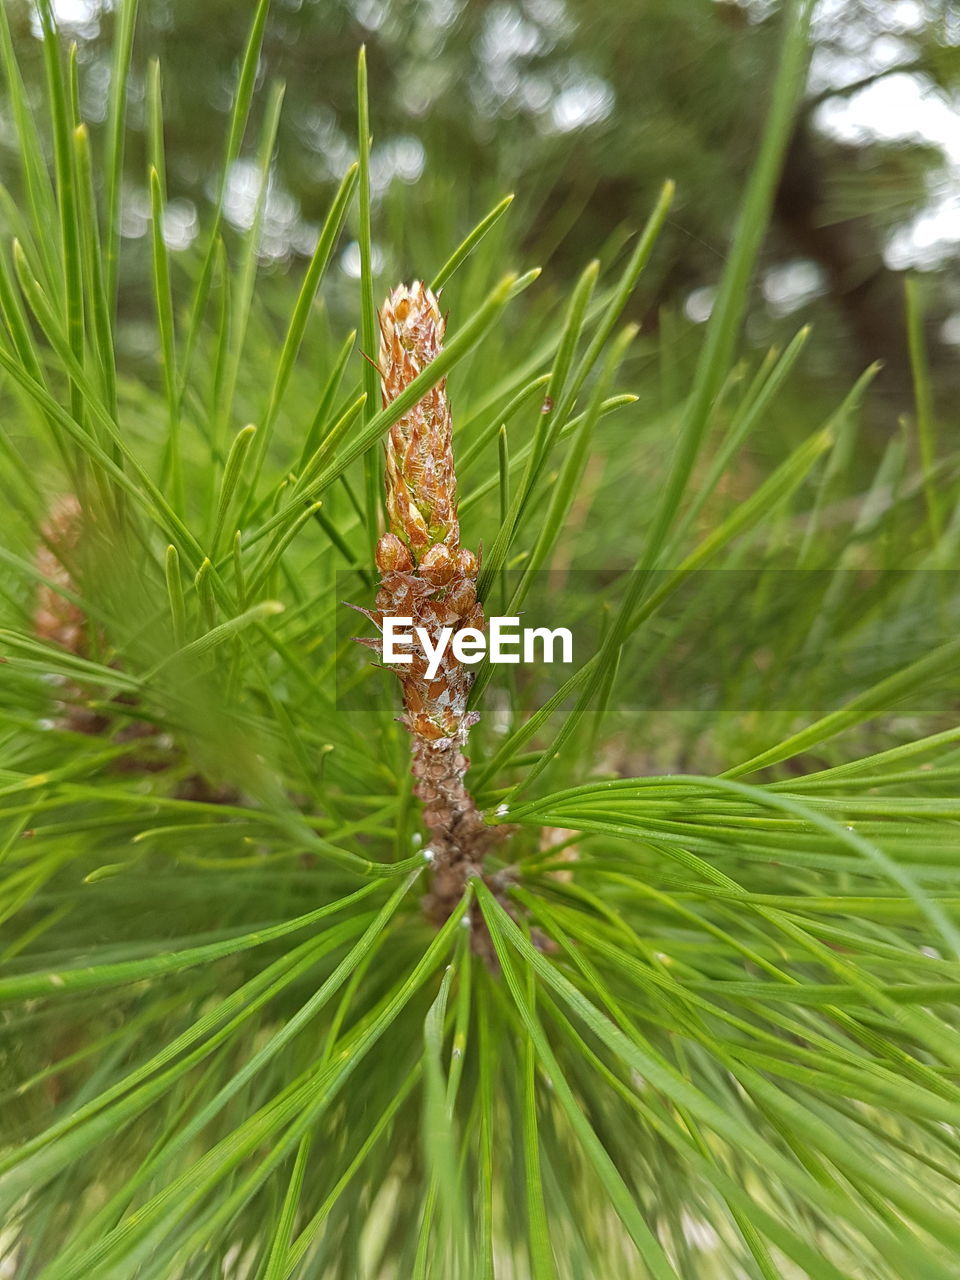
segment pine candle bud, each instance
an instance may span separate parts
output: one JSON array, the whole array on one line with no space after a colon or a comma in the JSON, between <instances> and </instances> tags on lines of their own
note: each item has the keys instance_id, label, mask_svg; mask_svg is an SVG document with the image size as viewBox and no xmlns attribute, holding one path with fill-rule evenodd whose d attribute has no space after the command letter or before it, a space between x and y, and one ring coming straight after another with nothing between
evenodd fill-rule
<instances>
[{"instance_id":1,"label":"pine candle bud","mask_svg":"<svg viewBox=\"0 0 960 1280\"><path fill-rule=\"evenodd\" d=\"M382 580L371 619L380 627L384 617L411 617L414 628L424 627L434 644L442 629L484 628L484 614L476 593L479 558L460 544L450 408L443 379L391 427L386 444L386 500L389 528L379 540L375 556ZM469 762L463 753L470 727L479 717L466 709L473 673L447 649L435 674L428 679L426 660L415 652L411 664L397 667L403 694L403 723L411 735L415 793L423 803L434 868L431 910L439 919L448 915L462 895L467 876L479 872L484 852L502 836L502 828L487 828L463 782ZM442 350L445 324L436 296L422 282L394 289L379 314L381 337L379 363L384 407L394 401ZM367 644L379 650L378 640Z\"/></svg>"},{"instance_id":2,"label":"pine candle bud","mask_svg":"<svg viewBox=\"0 0 960 1280\"><path fill-rule=\"evenodd\" d=\"M452 445L452 417L443 379L392 426L386 444L386 500L390 529L379 540L376 558L383 579L376 603L380 615L409 616L435 638L442 628L483 627L483 613L476 597L477 557L459 546L456 482ZM396 288L385 301L379 316L381 335L379 361L384 406L390 404L441 351L445 325L436 296L422 282ZM472 719L466 708L472 673L448 653L437 676L428 682L417 659L400 674L404 690L404 723L413 735L430 743L464 745Z\"/></svg>"},{"instance_id":3,"label":"pine candle bud","mask_svg":"<svg viewBox=\"0 0 960 1280\"><path fill-rule=\"evenodd\" d=\"M35 635L42 641L81 657L88 657L88 624L85 612L80 605L69 599L69 594L76 594L76 588L68 564L76 553L82 530L83 514L79 501L74 494L64 494L54 503L41 530L42 541L36 553L36 568L42 580L38 588L33 620Z\"/></svg>"},{"instance_id":4,"label":"pine candle bud","mask_svg":"<svg viewBox=\"0 0 960 1280\"><path fill-rule=\"evenodd\" d=\"M86 610L73 598L81 593L73 573L84 560L84 543L89 532L83 509L76 495L67 492L54 501L40 530L41 540L35 554L35 565L41 580L37 589L32 621L34 634L43 643L82 658L90 658L94 635ZM104 716L83 705L87 694L82 687L66 678L57 681L64 697L56 723L75 732L95 735L103 732L108 722Z\"/></svg>"},{"instance_id":5,"label":"pine candle bud","mask_svg":"<svg viewBox=\"0 0 960 1280\"><path fill-rule=\"evenodd\" d=\"M444 378L391 427L386 446L387 504L391 532L408 545L415 559L440 542L455 549L460 541L456 509L456 481L452 449L452 422ZM389 295L379 315L381 335L379 359L384 407L393 401L442 349L445 325L435 294L419 281L408 287L400 286Z\"/></svg>"}]
</instances>

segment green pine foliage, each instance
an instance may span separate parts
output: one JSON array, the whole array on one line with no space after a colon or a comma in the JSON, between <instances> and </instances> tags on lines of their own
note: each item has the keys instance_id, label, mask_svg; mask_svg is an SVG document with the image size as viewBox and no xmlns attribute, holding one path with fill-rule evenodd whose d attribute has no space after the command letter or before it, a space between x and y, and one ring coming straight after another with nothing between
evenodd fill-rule
<instances>
[{"instance_id":1,"label":"green pine foliage","mask_svg":"<svg viewBox=\"0 0 960 1280\"><path fill-rule=\"evenodd\" d=\"M259 254L283 88L256 80L268 0L259 3L241 60L213 211L188 252L167 244L162 68L137 68L146 86L145 164L135 182L150 195L150 233L140 242L120 237L136 0L119 0L108 118L91 132L78 116L77 61L40 0L47 98L32 101L1 9L0 54L22 168L2 187L0 269L0 622L0 1002L0 1254L17 1278L124 1280L443 1277L950 1280L960 1258L960 979L956 594L948 578L960 538L957 459L938 441L916 289L908 297L918 419L877 456L856 432L871 369L811 436L798 431L788 389L807 336L768 354L743 346L740 326L806 62L809 2L789 5L765 130L708 326L681 334L674 316L639 337L628 311L671 205L667 183L639 234L601 246L572 291L527 265L506 197L471 229L464 192L459 246L424 187L372 200L365 63L359 54L359 144L300 278L272 273ZM366 666L355 677L378 694L370 711L344 705L342 599L369 603L381 500L380 443L388 426L446 372L453 405L466 543L484 543L483 588L521 608L540 568L611 566L598 645L542 703L479 678L470 781L491 820L513 828L490 862L510 908L481 881L439 930L419 909L429 882L393 680ZM677 600L729 599L723 570L794 572L802 587L765 610L761 576L729 621L765 658L726 662L720 630L712 706L643 708L654 655L691 645L696 619ZM378 298L399 280L377 273L377 245L444 292L451 334L442 357L385 411L370 367ZM65 493L78 494L90 519L59 584L38 552L51 507ZM87 650L73 653L36 631L36 599L46 584L86 620ZM225 217L226 174L241 156L261 174L247 230ZM473 953L466 912L481 909L497 964ZM932 643L880 670L876 652L919 633ZM124 284L136 253L149 255L150 295L131 297ZM359 281L348 282L336 265L348 237L358 245ZM832 701L818 709L812 673L829 673Z\"/></svg>"}]
</instances>

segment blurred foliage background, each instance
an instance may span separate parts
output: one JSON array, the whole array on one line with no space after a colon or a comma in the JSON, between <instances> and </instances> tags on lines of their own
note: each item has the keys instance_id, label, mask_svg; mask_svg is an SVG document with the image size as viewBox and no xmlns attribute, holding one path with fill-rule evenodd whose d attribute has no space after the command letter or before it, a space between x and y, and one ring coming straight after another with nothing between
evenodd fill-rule
<instances>
[{"instance_id":1,"label":"blurred foliage background","mask_svg":"<svg viewBox=\"0 0 960 1280\"><path fill-rule=\"evenodd\" d=\"M277 272L300 269L315 243L318 222L355 151L354 52L362 41L368 46L379 267L386 282L425 273L430 243L451 243L507 190L519 192L512 228L523 228L523 250L546 269L540 289L562 288L602 245L608 259L640 223L664 177L676 178L679 195L647 281L640 316L649 335L668 322L679 377L706 318L764 116L778 27L773 0L279 0L268 17L259 75L261 84L281 78L288 86L260 254ZM808 319L816 328L796 393L796 410L805 427L873 359L885 364L866 413L879 445L912 406L901 278L908 269L922 273L929 357L944 402L956 392L960 317L960 13L950 0L822 0L817 13L807 93L785 165L748 326L747 340L758 349L784 340ZM170 204L165 232L171 250L186 251L199 231L199 207L212 200L238 61L254 6L234 0L149 0L141 5L132 82L133 123L145 126L145 67L153 56L161 58ZM143 281L143 297L129 287L121 301L128 358L148 355L152 332L135 321L149 306L149 208L144 157L133 144L126 156L124 279ZM114 16L108 0L59 0L55 8L64 35L78 41L82 114L95 125L105 120ZM28 0L5 0L33 96L42 99L41 46ZM241 157L229 174L226 215L238 230L250 225L260 182L253 160ZM410 198L403 188L415 181L423 216L422 241L391 208ZM359 270L356 246L347 243L339 264L343 290ZM4 165L13 168L11 122L2 118Z\"/></svg>"}]
</instances>

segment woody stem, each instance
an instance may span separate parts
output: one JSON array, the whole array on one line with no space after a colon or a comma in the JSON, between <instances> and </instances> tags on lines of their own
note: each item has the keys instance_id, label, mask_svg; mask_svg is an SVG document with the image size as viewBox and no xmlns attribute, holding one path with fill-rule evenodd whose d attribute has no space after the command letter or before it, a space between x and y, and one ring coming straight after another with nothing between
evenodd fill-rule
<instances>
[{"instance_id":1,"label":"woody stem","mask_svg":"<svg viewBox=\"0 0 960 1280\"><path fill-rule=\"evenodd\" d=\"M470 876L480 874L484 856L501 834L498 829L487 826L465 784L467 761L456 743L437 745L415 736L412 740L413 773L416 780L414 790L424 806L424 821L429 833L434 874L431 897L428 906L430 915L446 919L460 900Z\"/></svg>"}]
</instances>

